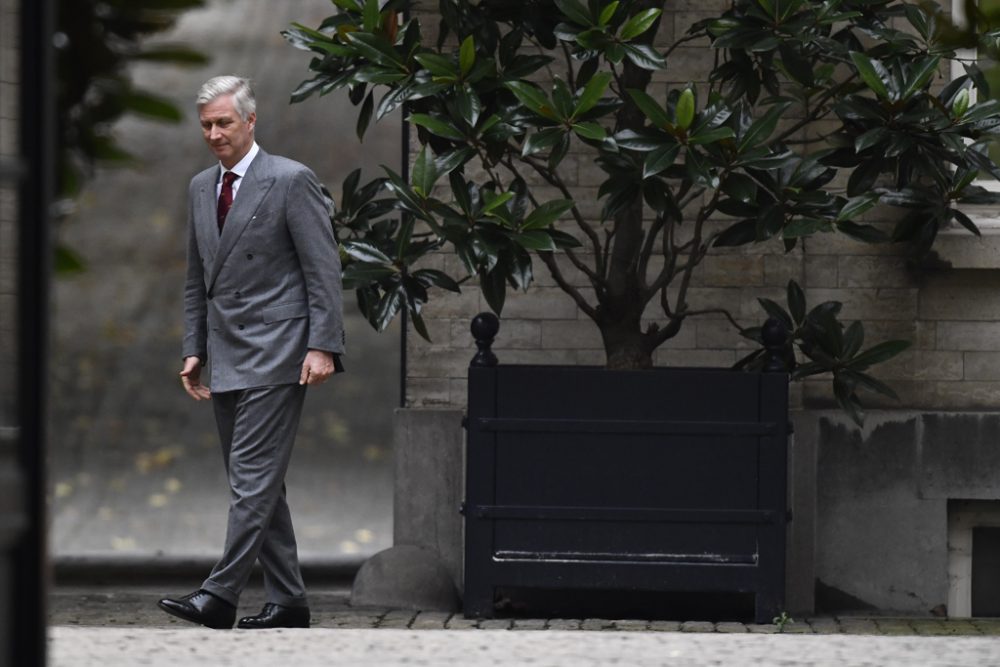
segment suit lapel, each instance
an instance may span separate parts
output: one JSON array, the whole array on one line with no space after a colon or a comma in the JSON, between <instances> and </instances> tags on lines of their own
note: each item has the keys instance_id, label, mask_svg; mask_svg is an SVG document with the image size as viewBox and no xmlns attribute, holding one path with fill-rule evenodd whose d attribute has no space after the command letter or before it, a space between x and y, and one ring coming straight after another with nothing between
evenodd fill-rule
<instances>
[{"instance_id":1,"label":"suit lapel","mask_svg":"<svg viewBox=\"0 0 1000 667\"><path fill-rule=\"evenodd\" d=\"M219 237L217 222L217 198L215 185L219 177L219 168L209 171L210 178L206 176L202 180L198 197L196 213L196 229L199 239L199 246L208 256L205 261L212 266L218 253Z\"/></svg>"},{"instance_id":2,"label":"suit lapel","mask_svg":"<svg viewBox=\"0 0 1000 667\"><path fill-rule=\"evenodd\" d=\"M270 176L267 167L267 155L261 150L252 162L239 187L231 209L227 215L221 236L217 232L218 246L207 288L211 290L225 261L249 223L274 182L274 177ZM211 219L215 221L215 205L213 205Z\"/></svg>"}]
</instances>

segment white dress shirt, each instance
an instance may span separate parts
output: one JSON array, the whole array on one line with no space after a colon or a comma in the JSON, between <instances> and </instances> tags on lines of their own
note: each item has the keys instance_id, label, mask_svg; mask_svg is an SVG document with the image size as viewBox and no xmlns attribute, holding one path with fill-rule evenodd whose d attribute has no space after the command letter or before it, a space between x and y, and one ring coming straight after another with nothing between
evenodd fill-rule
<instances>
[{"instance_id":1,"label":"white dress shirt","mask_svg":"<svg viewBox=\"0 0 1000 667\"><path fill-rule=\"evenodd\" d=\"M251 163L258 153L260 149L255 140L250 149L247 153L233 168L228 170L220 163L220 172L216 187L216 199L220 197L223 180L223 175L228 171L235 173L238 177L232 185L234 202L243 179Z\"/></svg>"}]
</instances>

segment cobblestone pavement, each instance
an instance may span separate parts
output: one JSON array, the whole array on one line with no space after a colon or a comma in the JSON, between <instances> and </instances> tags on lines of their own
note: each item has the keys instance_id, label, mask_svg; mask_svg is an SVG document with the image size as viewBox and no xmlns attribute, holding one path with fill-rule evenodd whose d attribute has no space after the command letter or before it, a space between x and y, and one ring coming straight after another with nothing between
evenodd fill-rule
<instances>
[{"instance_id":1,"label":"cobblestone pavement","mask_svg":"<svg viewBox=\"0 0 1000 667\"><path fill-rule=\"evenodd\" d=\"M50 603L50 664L54 667L195 665L230 666L261 663L303 667L314 665L545 665L575 667L579 665L717 665L956 666L983 667L1000 664L1000 619L949 620L925 617L827 617L798 619L785 626L726 623L598 619L540 619L518 618L477 621L446 613L349 607L349 591L343 586L314 587L311 597L313 627L308 630L242 631L218 632L192 626L160 612L154 602L164 594L187 592L175 586L156 588L145 586L128 588L62 587L53 592ZM240 613L256 611L262 602L262 592L255 587L245 594Z\"/></svg>"}]
</instances>

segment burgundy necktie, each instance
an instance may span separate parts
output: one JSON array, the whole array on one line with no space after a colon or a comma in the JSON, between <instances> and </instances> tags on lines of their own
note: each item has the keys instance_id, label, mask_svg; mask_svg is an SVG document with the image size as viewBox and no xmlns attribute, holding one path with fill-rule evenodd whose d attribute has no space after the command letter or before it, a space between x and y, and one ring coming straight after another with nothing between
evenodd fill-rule
<instances>
[{"instance_id":1,"label":"burgundy necktie","mask_svg":"<svg viewBox=\"0 0 1000 667\"><path fill-rule=\"evenodd\" d=\"M217 218L219 231L221 235L225 220L233 202L233 184L238 177L236 173L228 171L223 176L223 182L218 202L217 211Z\"/></svg>"}]
</instances>

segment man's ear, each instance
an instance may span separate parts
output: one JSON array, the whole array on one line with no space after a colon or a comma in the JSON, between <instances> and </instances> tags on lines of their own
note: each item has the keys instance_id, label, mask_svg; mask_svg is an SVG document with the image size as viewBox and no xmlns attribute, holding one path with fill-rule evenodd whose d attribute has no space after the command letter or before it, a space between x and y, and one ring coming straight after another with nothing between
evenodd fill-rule
<instances>
[{"instance_id":1,"label":"man's ear","mask_svg":"<svg viewBox=\"0 0 1000 667\"><path fill-rule=\"evenodd\" d=\"M247 120L248 126L249 124L250 129L253 129L255 125L256 121L256 116L255 112L253 112L248 115Z\"/></svg>"}]
</instances>

